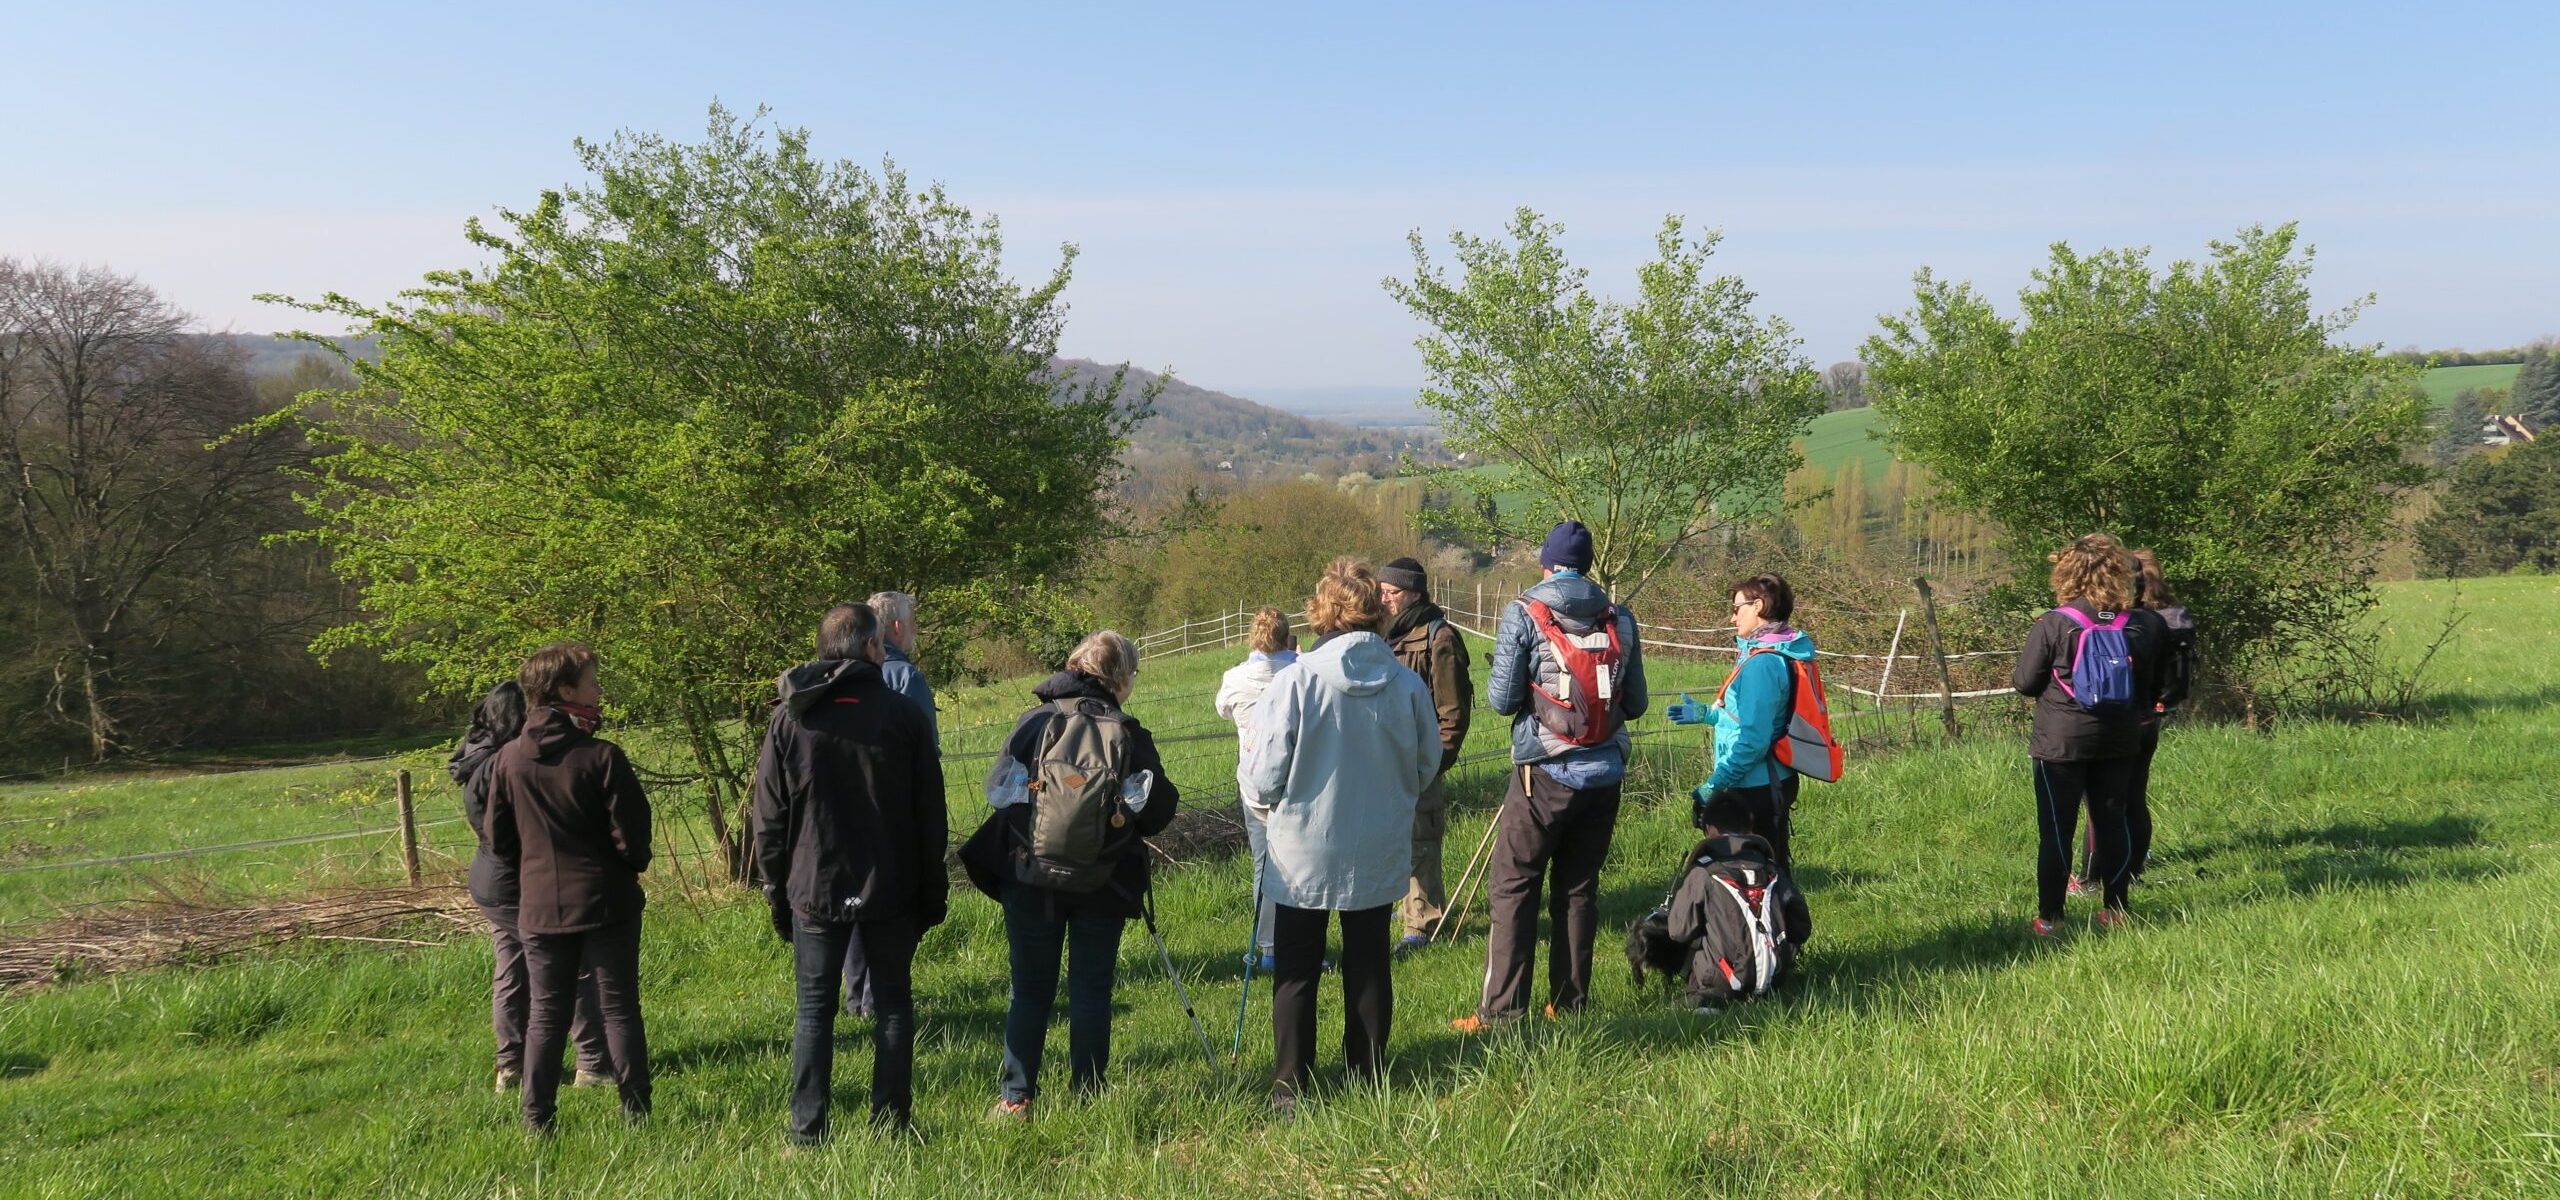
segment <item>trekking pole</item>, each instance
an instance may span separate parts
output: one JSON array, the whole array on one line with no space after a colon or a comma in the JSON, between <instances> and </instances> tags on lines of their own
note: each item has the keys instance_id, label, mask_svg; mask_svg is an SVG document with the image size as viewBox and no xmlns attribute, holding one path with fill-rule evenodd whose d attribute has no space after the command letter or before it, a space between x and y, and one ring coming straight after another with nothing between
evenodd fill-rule
<instances>
[{"instance_id":1,"label":"trekking pole","mask_svg":"<svg viewBox=\"0 0 2560 1200\"><path fill-rule=\"evenodd\" d=\"M1470 889L1489 876L1490 858L1500 828L1501 811L1499 807L1462 875L1453 898L1453 911L1434 935L1445 933L1447 942L1454 944L1462 927L1469 900Z\"/></svg>"},{"instance_id":2,"label":"trekking pole","mask_svg":"<svg viewBox=\"0 0 2560 1200\"><path fill-rule=\"evenodd\" d=\"M1194 1028L1203 1050L1204 1060L1214 1075L1218 1074L1215 1063L1213 1046L1197 1014L1187 988L1173 962L1168 949L1158 930L1152 903L1152 889L1148 890L1142 902L1142 913L1146 928L1174 985L1186 1016Z\"/></svg>"},{"instance_id":3,"label":"trekking pole","mask_svg":"<svg viewBox=\"0 0 2560 1200\"><path fill-rule=\"evenodd\" d=\"M1255 966L1259 956L1258 929L1262 883L1260 859L1255 860L1255 879L1249 913L1247 946L1244 963L1244 980L1240 994L1231 1052L1230 1073L1240 1069L1241 1052Z\"/></svg>"}]
</instances>

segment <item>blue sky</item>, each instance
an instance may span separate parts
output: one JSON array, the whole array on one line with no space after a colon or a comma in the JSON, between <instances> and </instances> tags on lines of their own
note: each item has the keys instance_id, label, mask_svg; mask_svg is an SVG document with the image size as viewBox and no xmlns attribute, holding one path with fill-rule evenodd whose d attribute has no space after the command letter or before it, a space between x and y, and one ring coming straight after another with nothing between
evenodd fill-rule
<instances>
[{"instance_id":1,"label":"blue sky","mask_svg":"<svg viewBox=\"0 0 2560 1200\"><path fill-rule=\"evenodd\" d=\"M296 320L248 298L261 290L384 297L430 268L469 262L460 223L573 177L570 139L628 127L691 135L713 98L811 129L822 153L874 163L884 155L1006 222L1011 267L1035 276L1077 242L1068 352L1173 369L1203 385L1243 391L1415 384L1414 328L1377 282L1406 268L1405 231L1492 230L1520 203L1565 221L1568 248L1605 290L1625 285L1666 211L1726 233L1719 260L1797 328L1817 362L1848 357L1923 264L2007 296L2056 239L2185 255L2247 223L2299 220L2321 254L2314 284L2329 305L2379 294L2355 335L2388 344L2498 346L2560 331L2560 157L2551 151L2560 80L2548 61L2560 19L2545 5L1893 5L1817 1L1750 5L730 5L72 5L21 8L0 90L0 252L108 264L144 277L218 329L267 330Z\"/></svg>"}]
</instances>

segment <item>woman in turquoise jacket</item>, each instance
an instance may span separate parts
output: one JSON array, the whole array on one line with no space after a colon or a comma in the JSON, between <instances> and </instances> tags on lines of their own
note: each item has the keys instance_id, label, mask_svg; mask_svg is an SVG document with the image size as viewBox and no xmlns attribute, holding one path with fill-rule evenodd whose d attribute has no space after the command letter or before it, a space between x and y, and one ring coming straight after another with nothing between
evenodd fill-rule
<instances>
[{"instance_id":1,"label":"woman in turquoise jacket","mask_svg":"<svg viewBox=\"0 0 2560 1200\"><path fill-rule=\"evenodd\" d=\"M1698 706L1684 697L1685 712L1673 713L1677 723L1710 723L1713 729L1714 763L1708 779L1693 790L1693 823L1723 833L1752 832L1768 840L1778 867L1791 870L1791 813L1799 785L1797 774L1774 757L1775 747L1793 712L1795 675L1791 662L1810 662L1816 654L1813 638L1788 624L1795 605L1791 589L1782 577L1764 573L1734 585L1732 610L1740 655L1736 670L1713 707Z\"/></svg>"}]
</instances>

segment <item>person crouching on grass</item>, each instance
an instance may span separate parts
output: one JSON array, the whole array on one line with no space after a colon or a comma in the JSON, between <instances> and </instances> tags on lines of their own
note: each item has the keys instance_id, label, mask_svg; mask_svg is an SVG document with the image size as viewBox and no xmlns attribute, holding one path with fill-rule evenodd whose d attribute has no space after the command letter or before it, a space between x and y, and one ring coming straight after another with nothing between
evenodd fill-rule
<instances>
[{"instance_id":1,"label":"person crouching on grass","mask_svg":"<svg viewBox=\"0 0 2560 1200\"><path fill-rule=\"evenodd\" d=\"M619 745L597 737L602 693L597 655L581 643L558 643L538 651L524 662L517 679L530 710L522 732L501 750L492 766L484 833L496 858L514 870L519 880L518 915L530 992L522 1096L524 1124L544 1134L552 1129L565 1045L582 973L590 973L626 1121L644 1120L651 1107L651 1080L638 977L643 892L637 879L651 861L651 809L641 784Z\"/></svg>"},{"instance_id":2,"label":"person crouching on grass","mask_svg":"<svg viewBox=\"0 0 2560 1200\"><path fill-rule=\"evenodd\" d=\"M1253 715L1247 780L1254 805L1267 812L1267 855L1260 865L1262 893L1276 901L1273 1110L1288 1116L1309 1084L1315 1057L1318 984L1329 912L1340 912L1345 1019L1342 1051L1352 1075L1374 1083L1383 1070L1393 1011L1389 934L1393 908L1406 893L1412 861L1412 833L1417 796L1438 776L1443 756L1440 719L1424 680L1402 664L1378 632L1387 615L1369 564L1345 557L1329 565L1307 607L1317 645L1272 681Z\"/></svg>"},{"instance_id":3,"label":"person crouching on grass","mask_svg":"<svg viewBox=\"0 0 2560 1200\"><path fill-rule=\"evenodd\" d=\"M2049 556L2055 607L2036 619L2013 670L2013 687L2035 704L2030 746L2039 837L2037 867L2038 914L2029 927L2037 937L2055 936L2062 918L2072 864L2073 827L2083 803L2089 809L2094 840L2093 871L2099 879L2104 904L2094 920L2101 929L2123 925L2131 866L2130 804L2139 769L2144 725L2157 710L2161 654L2168 641L2167 627L2157 614L2135 607L2133 560L2111 536L2091 533Z\"/></svg>"},{"instance_id":4,"label":"person crouching on grass","mask_svg":"<svg viewBox=\"0 0 2560 1200\"><path fill-rule=\"evenodd\" d=\"M835 981L850 941L864 945L874 1043L869 1116L874 1127L902 1131L911 1125L915 1018L911 970L918 940L947 916L949 886L942 861L948 833L943 777L928 713L884 680L884 629L872 606L842 604L826 612L817 633L817 660L783 674L756 775L750 821L776 935L793 947L797 1011L793 1042L789 1137L797 1145L815 1144L829 1135L836 1016Z\"/></svg>"}]
</instances>

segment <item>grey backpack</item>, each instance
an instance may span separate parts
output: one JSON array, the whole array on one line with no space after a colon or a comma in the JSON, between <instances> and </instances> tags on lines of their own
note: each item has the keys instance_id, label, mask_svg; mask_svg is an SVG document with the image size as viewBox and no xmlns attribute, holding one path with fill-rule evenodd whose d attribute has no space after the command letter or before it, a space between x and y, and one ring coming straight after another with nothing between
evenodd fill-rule
<instances>
[{"instance_id":1,"label":"grey backpack","mask_svg":"<svg viewBox=\"0 0 2560 1200\"><path fill-rule=\"evenodd\" d=\"M1029 773L1030 816L1014 856L1015 876L1023 883L1075 893L1098 891L1108 882L1119 857L1134 833L1122 791L1133 753L1129 719L1096 701L1078 698L1054 701L1055 710Z\"/></svg>"}]
</instances>

